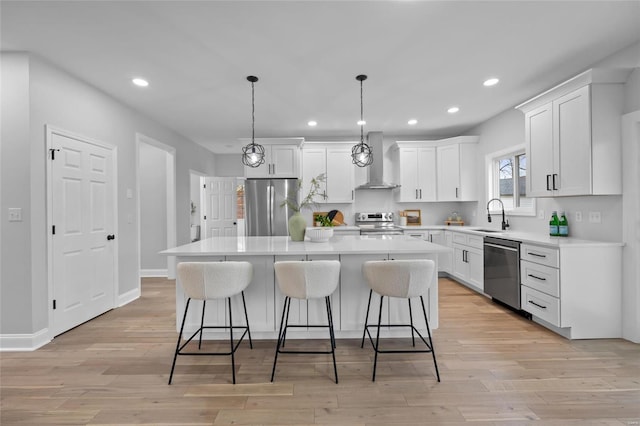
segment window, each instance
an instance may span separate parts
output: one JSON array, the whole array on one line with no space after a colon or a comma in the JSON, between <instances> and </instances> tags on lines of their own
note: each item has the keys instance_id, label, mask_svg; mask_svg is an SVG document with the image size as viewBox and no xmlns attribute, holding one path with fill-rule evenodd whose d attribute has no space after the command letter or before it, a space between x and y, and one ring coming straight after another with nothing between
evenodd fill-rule
<instances>
[{"instance_id":1,"label":"window","mask_svg":"<svg viewBox=\"0 0 640 426\"><path fill-rule=\"evenodd\" d=\"M503 202L505 211L511 214L522 215L535 215L535 199L527 197L526 189L527 187L527 158L523 148L520 147L515 150L512 149L506 152L500 152L492 154L488 156L489 184L489 191L487 199L498 198ZM490 206L491 211L499 211L499 202Z\"/></svg>"}]
</instances>

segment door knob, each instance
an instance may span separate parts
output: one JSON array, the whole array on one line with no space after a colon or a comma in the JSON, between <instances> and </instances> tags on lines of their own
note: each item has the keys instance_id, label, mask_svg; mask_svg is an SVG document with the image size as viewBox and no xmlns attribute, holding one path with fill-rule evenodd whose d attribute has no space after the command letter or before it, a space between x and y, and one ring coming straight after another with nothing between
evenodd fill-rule
<instances>
[{"instance_id":1,"label":"door knob","mask_svg":"<svg viewBox=\"0 0 640 426\"><path fill-rule=\"evenodd\" d=\"M115 235L113 234L109 234L111 235L107 235L107 240L113 240L115 239Z\"/></svg>"}]
</instances>

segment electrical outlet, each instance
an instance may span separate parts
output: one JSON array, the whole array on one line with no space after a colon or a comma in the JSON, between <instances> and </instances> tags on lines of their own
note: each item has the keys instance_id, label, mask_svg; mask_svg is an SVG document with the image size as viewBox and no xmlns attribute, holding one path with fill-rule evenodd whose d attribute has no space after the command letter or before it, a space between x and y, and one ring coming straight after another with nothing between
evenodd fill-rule
<instances>
[{"instance_id":1,"label":"electrical outlet","mask_svg":"<svg viewBox=\"0 0 640 426\"><path fill-rule=\"evenodd\" d=\"M22 220L22 209L20 208L9 208L8 211L8 218L10 222L21 222Z\"/></svg>"},{"instance_id":2,"label":"electrical outlet","mask_svg":"<svg viewBox=\"0 0 640 426\"><path fill-rule=\"evenodd\" d=\"M537 218L539 219L543 219L545 218L545 214L544 210L538 210L538 213Z\"/></svg>"},{"instance_id":3,"label":"electrical outlet","mask_svg":"<svg viewBox=\"0 0 640 426\"><path fill-rule=\"evenodd\" d=\"M589 212L589 222L592 223L601 223L601 212Z\"/></svg>"},{"instance_id":4,"label":"electrical outlet","mask_svg":"<svg viewBox=\"0 0 640 426\"><path fill-rule=\"evenodd\" d=\"M578 222L582 222L582 212L580 211L576 211L575 214L575 221Z\"/></svg>"}]
</instances>

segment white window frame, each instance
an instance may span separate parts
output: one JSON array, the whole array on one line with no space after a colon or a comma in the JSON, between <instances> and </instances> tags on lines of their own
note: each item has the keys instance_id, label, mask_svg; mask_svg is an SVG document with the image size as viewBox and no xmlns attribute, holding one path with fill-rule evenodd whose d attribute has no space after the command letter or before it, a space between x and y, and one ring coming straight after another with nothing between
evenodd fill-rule
<instances>
[{"instance_id":1,"label":"white window frame","mask_svg":"<svg viewBox=\"0 0 640 426\"><path fill-rule=\"evenodd\" d=\"M499 189L499 173L497 160L509 156L519 155L525 153L526 155L525 144L514 146L505 149L487 154L485 158L487 182L487 200L494 198L500 198ZM512 216L536 216L536 198L530 198L532 202L530 207L520 207L509 209L505 209L505 214ZM496 202L492 202L490 206L490 213L493 214L501 213L500 203ZM527 157L527 178L529 178L529 166Z\"/></svg>"}]
</instances>

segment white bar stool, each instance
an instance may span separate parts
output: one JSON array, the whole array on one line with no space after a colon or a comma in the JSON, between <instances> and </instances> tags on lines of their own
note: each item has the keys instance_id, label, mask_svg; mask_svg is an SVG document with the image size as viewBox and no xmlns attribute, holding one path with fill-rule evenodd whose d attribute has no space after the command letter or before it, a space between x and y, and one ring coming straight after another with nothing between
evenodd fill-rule
<instances>
[{"instance_id":1,"label":"white bar stool","mask_svg":"<svg viewBox=\"0 0 640 426\"><path fill-rule=\"evenodd\" d=\"M364 346L365 335L368 335L375 352L372 381L375 381L378 353L406 353L419 352L432 353L437 379L440 383L440 378L433 344L423 298L432 284L435 266L433 260L417 259L415 260L401 260L369 261L364 263L362 269L367 282L371 289L370 291L361 346ZM379 344L380 326L389 327L410 327L412 335L412 344L415 348L415 339L414 334L416 332L428 349L423 350L416 349L408 350L381 350ZM383 301L385 297L407 298L409 308L410 324L381 324ZM428 342L414 326L410 299L415 297L420 297L428 335ZM377 325L368 323L369 310L373 291L380 295L380 307ZM368 327L377 327L376 341L374 342Z\"/></svg>"},{"instance_id":2,"label":"white bar stool","mask_svg":"<svg viewBox=\"0 0 640 426\"><path fill-rule=\"evenodd\" d=\"M335 356L335 341L330 296L338 287L340 272L340 262L336 260L319 260L317 261L283 261L274 263L275 273L280 290L285 294L285 298L271 378L273 383L279 353L298 354L332 354L335 378L335 382L338 383L338 377ZM329 327L331 351L297 351L283 350L288 327ZM324 298L327 312L328 325L289 325L288 321L291 298L301 299Z\"/></svg>"},{"instance_id":3,"label":"white bar stool","mask_svg":"<svg viewBox=\"0 0 640 426\"><path fill-rule=\"evenodd\" d=\"M253 265L248 262L240 262L224 261L222 262L182 262L177 265L177 276L188 298L186 304L179 334L168 384L171 385L175 367L178 355L202 356L207 355L230 355L232 363L232 378L235 385L235 360L234 355L243 338L248 335L250 347L252 348L252 344L246 305L243 291L251 282L253 275ZM195 336L199 335L198 349L201 348L203 329L230 329L230 352L182 352L186 345L190 343ZM204 326L204 320L206 301L223 298L227 300L229 313L229 326ZM181 345L182 337L189 306L192 299L202 301L202 315L199 329ZM246 326L234 326L232 319L231 297L241 293L245 316ZM234 347L233 334L234 329L245 330Z\"/></svg>"}]
</instances>

